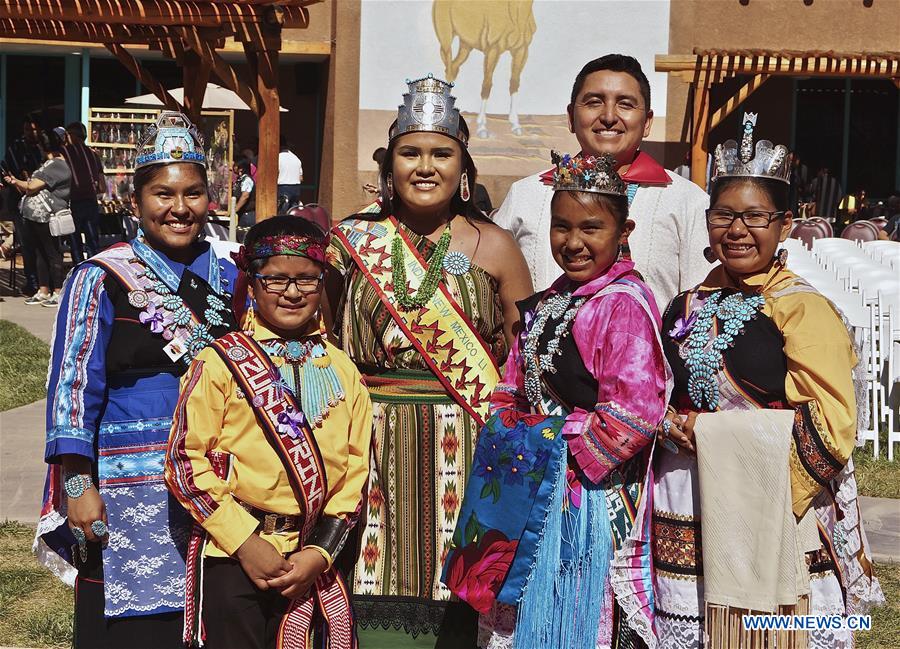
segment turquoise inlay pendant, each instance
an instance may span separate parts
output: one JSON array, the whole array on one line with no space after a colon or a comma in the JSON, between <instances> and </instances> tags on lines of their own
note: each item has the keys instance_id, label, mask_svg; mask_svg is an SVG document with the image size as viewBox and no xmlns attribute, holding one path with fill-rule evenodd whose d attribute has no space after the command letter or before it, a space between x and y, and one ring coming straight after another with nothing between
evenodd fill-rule
<instances>
[{"instance_id":1,"label":"turquoise inlay pendant","mask_svg":"<svg viewBox=\"0 0 900 649\"><path fill-rule=\"evenodd\" d=\"M471 262L468 256L459 251L453 251L446 254L443 263L444 270L453 275L457 276L462 275L469 271L471 267Z\"/></svg>"}]
</instances>

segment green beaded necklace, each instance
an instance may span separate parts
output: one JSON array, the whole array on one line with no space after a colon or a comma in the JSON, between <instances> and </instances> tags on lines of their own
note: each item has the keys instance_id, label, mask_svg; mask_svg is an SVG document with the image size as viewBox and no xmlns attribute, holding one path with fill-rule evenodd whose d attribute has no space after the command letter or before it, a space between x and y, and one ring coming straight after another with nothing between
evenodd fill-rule
<instances>
[{"instance_id":1,"label":"green beaded necklace","mask_svg":"<svg viewBox=\"0 0 900 649\"><path fill-rule=\"evenodd\" d=\"M410 297L404 260L404 245L399 232L394 235L391 250L392 272L392 280L396 297L401 308L406 311L417 310L430 300L436 291L442 275L444 259L448 251L452 236L449 222L439 239L433 252L428 261L428 266L424 277L414 296Z\"/></svg>"}]
</instances>

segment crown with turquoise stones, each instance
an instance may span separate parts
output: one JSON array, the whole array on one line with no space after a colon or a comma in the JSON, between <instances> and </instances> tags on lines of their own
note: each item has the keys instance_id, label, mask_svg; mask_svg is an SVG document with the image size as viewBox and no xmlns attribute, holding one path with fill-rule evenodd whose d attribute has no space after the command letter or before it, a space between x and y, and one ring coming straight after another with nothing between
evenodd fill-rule
<instances>
[{"instance_id":1,"label":"crown with turquoise stones","mask_svg":"<svg viewBox=\"0 0 900 649\"><path fill-rule=\"evenodd\" d=\"M456 98L450 94L454 84L438 79L429 73L426 77L414 80L407 80L408 90L403 97L404 103L398 107L398 116L390 131L389 136L391 140L406 133L417 132L436 132L454 138L467 147L468 137L461 127L460 112L455 106Z\"/></svg>"},{"instance_id":2,"label":"crown with turquoise stones","mask_svg":"<svg viewBox=\"0 0 900 649\"><path fill-rule=\"evenodd\" d=\"M759 140L753 146L753 133L758 117L758 113L745 113L742 124L742 137L740 145L733 139L717 146L715 151L712 180L714 182L720 178L733 177L750 177L769 178L790 184L790 158L787 148L783 145L774 145L768 140Z\"/></svg>"},{"instance_id":3,"label":"crown with turquoise stones","mask_svg":"<svg viewBox=\"0 0 900 649\"><path fill-rule=\"evenodd\" d=\"M202 136L198 130L184 114L176 111L163 111L155 124L150 125L138 146L135 162L135 170L151 165L184 162L194 163L206 167L206 160Z\"/></svg>"},{"instance_id":4,"label":"crown with turquoise stones","mask_svg":"<svg viewBox=\"0 0 900 649\"><path fill-rule=\"evenodd\" d=\"M562 155L555 151L551 151L551 160L555 166L553 170L553 191L572 191L598 193L622 196L627 194L626 185L616 171L616 159L610 154L605 154L598 156L572 156L568 154Z\"/></svg>"}]
</instances>

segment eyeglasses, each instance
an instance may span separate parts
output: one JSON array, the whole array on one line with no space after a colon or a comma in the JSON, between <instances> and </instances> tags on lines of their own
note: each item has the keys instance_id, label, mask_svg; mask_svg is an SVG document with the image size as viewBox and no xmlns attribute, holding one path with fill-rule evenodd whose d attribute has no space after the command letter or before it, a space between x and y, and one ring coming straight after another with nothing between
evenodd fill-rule
<instances>
[{"instance_id":1,"label":"eyeglasses","mask_svg":"<svg viewBox=\"0 0 900 649\"><path fill-rule=\"evenodd\" d=\"M736 219L740 219L746 228L767 228L771 222L784 215L786 211L775 211L753 210L743 211L739 212L723 208L711 208L706 210L706 220L708 225L712 227L730 227Z\"/></svg>"},{"instance_id":2,"label":"eyeglasses","mask_svg":"<svg viewBox=\"0 0 900 649\"><path fill-rule=\"evenodd\" d=\"M317 291L324 277L324 273L317 276L311 277L292 277L255 274L254 277L260 281L263 287L267 292L278 293L282 293L286 292L291 284L294 284L300 293L307 294L313 293Z\"/></svg>"}]
</instances>

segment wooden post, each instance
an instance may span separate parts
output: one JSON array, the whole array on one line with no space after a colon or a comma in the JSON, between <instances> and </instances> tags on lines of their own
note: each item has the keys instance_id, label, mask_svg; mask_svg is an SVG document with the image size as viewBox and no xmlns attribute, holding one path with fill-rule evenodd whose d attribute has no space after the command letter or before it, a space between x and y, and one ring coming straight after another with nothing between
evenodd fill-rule
<instances>
[{"instance_id":1,"label":"wooden post","mask_svg":"<svg viewBox=\"0 0 900 649\"><path fill-rule=\"evenodd\" d=\"M191 50L183 52L183 70L184 102L185 111L193 123L200 124L202 104L212 65L210 61L202 57L197 53Z\"/></svg>"},{"instance_id":2,"label":"wooden post","mask_svg":"<svg viewBox=\"0 0 900 649\"><path fill-rule=\"evenodd\" d=\"M259 145L256 184L256 209L257 221L277 215L277 194L278 158L280 147L280 125L278 81L278 51L268 49L255 51L245 46L252 73L255 78L256 93L259 98L259 120L258 133Z\"/></svg>"},{"instance_id":3,"label":"wooden post","mask_svg":"<svg viewBox=\"0 0 900 649\"><path fill-rule=\"evenodd\" d=\"M693 120L691 151L691 180L705 191L706 185L706 174L708 145L709 123L709 72L701 69L693 85Z\"/></svg>"}]
</instances>

